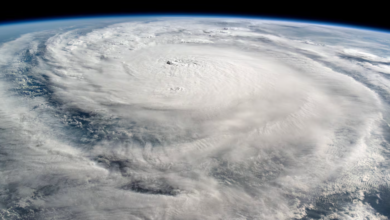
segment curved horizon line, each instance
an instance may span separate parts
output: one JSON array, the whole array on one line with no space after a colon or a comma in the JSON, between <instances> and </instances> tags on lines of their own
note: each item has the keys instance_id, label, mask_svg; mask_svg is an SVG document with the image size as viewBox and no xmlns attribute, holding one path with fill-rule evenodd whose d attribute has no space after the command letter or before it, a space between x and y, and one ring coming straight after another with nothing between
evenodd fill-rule
<instances>
[{"instance_id":1,"label":"curved horizon line","mask_svg":"<svg viewBox=\"0 0 390 220\"><path fill-rule=\"evenodd\" d=\"M12 21L0 22L0 27L16 25L21 25L35 23L47 22L68 21L75 20L98 19L108 19L132 17L134 18L147 17L179 17L188 18L192 17L215 18L230 18L247 19L260 20L279 21L295 23L303 23L346 28L378 32L383 33L390 34L390 29L383 28L373 27L362 25L355 25L342 22L336 22L314 19L308 20L310 19L293 18L286 16L262 16L239 14L213 13L118 13L112 14L102 14L86 15L64 16L57 16L42 18L37 18L16 20Z\"/></svg>"}]
</instances>

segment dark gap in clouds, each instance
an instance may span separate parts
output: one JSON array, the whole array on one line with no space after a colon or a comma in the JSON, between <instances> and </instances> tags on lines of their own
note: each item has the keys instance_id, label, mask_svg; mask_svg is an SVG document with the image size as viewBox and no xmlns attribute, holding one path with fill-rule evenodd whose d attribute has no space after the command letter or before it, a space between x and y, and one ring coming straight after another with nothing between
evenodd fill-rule
<instances>
[{"instance_id":1,"label":"dark gap in clouds","mask_svg":"<svg viewBox=\"0 0 390 220\"><path fill-rule=\"evenodd\" d=\"M323 219L323 217L329 215L338 211L344 211L348 205L353 203L353 199L357 199L356 198L352 193L346 192L345 193L341 193L333 194L329 196L321 196L315 199L314 202L314 207L312 208L306 208L306 214L307 215L302 218L299 219L303 220L318 219Z\"/></svg>"},{"instance_id":2,"label":"dark gap in clouds","mask_svg":"<svg viewBox=\"0 0 390 220\"><path fill-rule=\"evenodd\" d=\"M26 201L26 205L21 207L18 203L20 198L17 196L19 193L20 184L19 184L15 182L15 183L8 184L7 188L6 186L7 194L1 196L4 198L3 201L8 201L4 203L7 208L7 213L0 213L1 214L5 215L8 219L15 219L32 220L39 219L39 215L44 210L41 208L34 207L31 200L33 200L37 199L37 194L35 194Z\"/></svg>"},{"instance_id":3,"label":"dark gap in clouds","mask_svg":"<svg viewBox=\"0 0 390 220\"><path fill-rule=\"evenodd\" d=\"M128 190L133 191L138 193L160 195L175 196L179 194L180 190L176 187L175 187L170 184L163 178L157 178L151 177L147 179L142 180L132 176L128 172L129 170L136 171L143 170L143 168L138 165L134 162L128 159L123 159L112 156L105 155L101 155L97 157L96 156L95 160L99 164L112 172L119 171L123 177L127 178L131 181L129 183L121 186L120 188L124 190Z\"/></svg>"},{"instance_id":4,"label":"dark gap in clouds","mask_svg":"<svg viewBox=\"0 0 390 220\"><path fill-rule=\"evenodd\" d=\"M57 193L60 189L60 187L55 185L47 185L42 187L41 187L36 190L31 198L35 199L38 198L46 197Z\"/></svg>"},{"instance_id":5,"label":"dark gap in clouds","mask_svg":"<svg viewBox=\"0 0 390 220\"><path fill-rule=\"evenodd\" d=\"M128 177L127 169L133 169L135 170L140 168L134 163L128 159L123 159L108 155L100 155L93 159L96 161L96 162L107 169L114 170L116 169L119 170L124 177Z\"/></svg>"},{"instance_id":6,"label":"dark gap in clouds","mask_svg":"<svg viewBox=\"0 0 390 220\"><path fill-rule=\"evenodd\" d=\"M365 196L363 202L367 203L379 213L389 218L390 218L390 186L388 185L380 185L377 190L370 190L369 192L365 192Z\"/></svg>"},{"instance_id":7,"label":"dark gap in clouds","mask_svg":"<svg viewBox=\"0 0 390 220\"><path fill-rule=\"evenodd\" d=\"M341 211L348 213L348 205L353 205L353 200L357 199L356 191L354 192L348 192L338 193L327 196L319 196L314 202L315 206L312 208L306 208L307 215L300 220L323 219L323 217ZM380 185L375 189L371 189L367 192L364 192L364 198L362 201L363 203L367 203L376 211L383 216L390 217L390 189L388 185ZM338 219L344 219L342 218L335 218Z\"/></svg>"},{"instance_id":8,"label":"dark gap in clouds","mask_svg":"<svg viewBox=\"0 0 390 220\"><path fill-rule=\"evenodd\" d=\"M351 61L352 60L359 62L365 62L375 65L376 63L376 65L380 64L385 65L390 65L390 60L389 62L379 61L375 61L368 59L362 58L364 57L359 57L350 55L340 54L339 57L343 59Z\"/></svg>"},{"instance_id":9,"label":"dark gap in clouds","mask_svg":"<svg viewBox=\"0 0 390 220\"><path fill-rule=\"evenodd\" d=\"M8 212L6 216L9 217L6 219L13 220L17 220L21 219L26 220L36 220L40 219L40 214L42 211L42 209L37 209L30 206L26 206L28 207L13 207L8 210Z\"/></svg>"},{"instance_id":10,"label":"dark gap in clouds","mask_svg":"<svg viewBox=\"0 0 390 220\"><path fill-rule=\"evenodd\" d=\"M26 64L26 67L18 68L16 71L10 70L5 75L6 80L13 83L22 82L22 81L26 82L26 86L22 85L14 89L13 88L13 92L22 96L28 96L32 98L40 96L45 96L49 97L55 92L51 89L49 85L49 80L47 77L43 77L33 72L34 67L38 65L38 57L42 55L46 49L43 42L41 42L38 47L38 52L32 53L30 48L23 51L18 56L22 62Z\"/></svg>"}]
</instances>

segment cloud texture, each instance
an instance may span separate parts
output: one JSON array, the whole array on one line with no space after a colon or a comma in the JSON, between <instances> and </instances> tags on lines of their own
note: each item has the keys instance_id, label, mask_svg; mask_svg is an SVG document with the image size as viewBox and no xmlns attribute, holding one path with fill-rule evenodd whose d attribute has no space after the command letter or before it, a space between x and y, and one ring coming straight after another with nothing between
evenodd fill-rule
<instances>
[{"instance_id":1,"label":"cloud texture","mask_svg":"<svg viewBox=\"0 0 390 220\"><path fill-rule=\"evenodd\" d=\"M0 99L2 103L0 110L0 215L3 219L336 219L386 219L390 214L386 208L390 204L389 171L388 115L390 59L384 45L388 47L387 34L345 28L295 23L237 19L161 19L151 21L131 21L94 29L58 30L30 33L0 46Z\"/></svg>"}]
</instances>

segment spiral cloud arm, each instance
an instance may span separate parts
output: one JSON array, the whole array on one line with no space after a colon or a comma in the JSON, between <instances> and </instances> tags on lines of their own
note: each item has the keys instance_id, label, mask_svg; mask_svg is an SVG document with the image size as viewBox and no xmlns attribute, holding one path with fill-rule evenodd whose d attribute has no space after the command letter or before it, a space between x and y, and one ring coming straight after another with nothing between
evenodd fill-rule
<instances>
[{"instance_id":1,"label":"spiral cloud arm","mask_svg":"<svg viewBox=\"0 0 390 220\"><path fill-rule=\"evenodd\" d=\"M148 21L130 21L93 28L80 28L33 32L2 44L0 49L0 216L4 219L366 219L385 219L389 218L390 192L389 112L390 90L390 63L388 34L361 30L312 24L262 20L202 18L162 18Z\"/></svg>"}]
</instances>

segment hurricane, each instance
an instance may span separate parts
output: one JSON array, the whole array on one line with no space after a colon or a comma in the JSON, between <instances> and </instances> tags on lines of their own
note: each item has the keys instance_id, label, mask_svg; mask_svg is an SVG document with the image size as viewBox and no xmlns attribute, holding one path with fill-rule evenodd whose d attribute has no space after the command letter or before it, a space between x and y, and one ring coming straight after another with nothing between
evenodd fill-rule
<instances>
[{"instance_id":1,"label":"hurricane","mask_svg":"<svg viewBox=\"0 0 390 220\"><path fill-rule=\"evenodd\" d=\"M131 220L178 219L270 219L388 219L390 215L390 42L389 33L341 26L291 21L218 17L153 17L87 25L60 26L21 34L0 43L0 218L5 219L127 219Z\"/></svg>"}]
</instances>

